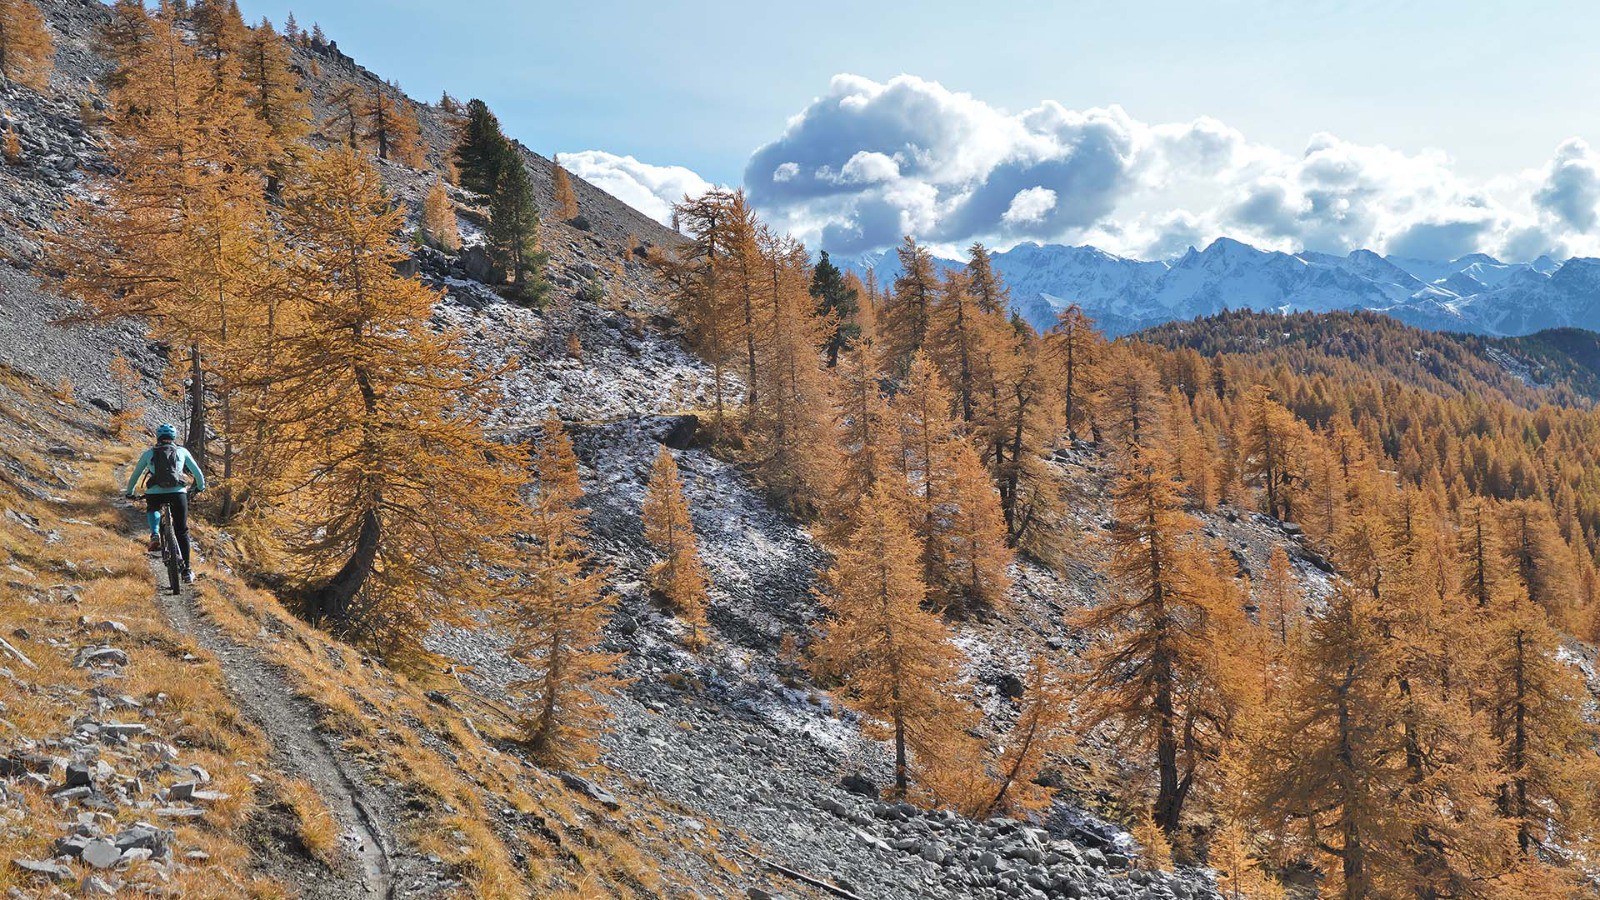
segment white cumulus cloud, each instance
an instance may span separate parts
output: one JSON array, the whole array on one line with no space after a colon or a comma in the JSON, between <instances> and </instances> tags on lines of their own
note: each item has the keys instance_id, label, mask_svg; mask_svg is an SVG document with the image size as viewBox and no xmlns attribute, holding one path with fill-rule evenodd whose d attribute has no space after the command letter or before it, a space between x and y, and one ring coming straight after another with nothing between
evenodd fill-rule
<instances>
[{"instance_id":1,"label":"white cumulus cloud","mask_svg":"<svg viewBox=\"0 0 1600 900\"><path fill-rule=\"evenodd\" d=\"M1118 106L1078 110L1050 101L1015 113L910 74L880 82L848 73L833 77L826 91L791 118L784 132L752 154L744 178L754 204L765 216L809 243L844 254L888 246L908 232L929 243L952 246L983 239L1002 246L1024 240L1094 242L1118 253L1166 256L1225 235L1271 248L1344 252L1361 247L1405 255L1455 256L1479 250L1522 256L1531 252L1600 252L1600 158L1583 141L1567 141L1545 167L1486 181L1463 177L1447 154L1437 150L1412 152L1315 133L1298 152L1265 145L1209 115L1174 123L1145 123Z\"/></svg>"},{"instance_id":2,"label":"white cumulus cloud","mask_svg":"<svg viewBox=\"0 0 1600 900\"><path fill-rule=\"evenodd\" d=\"M631 156L622 156L598 150L564 153L558 158L564 168L665 225L670 221L672 205L681 201L685 196L696 197L712 189L713 185L688 168L680 166L660 166L642 162Z\"/></svg>"},{"instance_id":3,"label":"white cumulus cloud","mask_svg":"<svg viewBox=\"0 0 1600 900\"><path fill-rule=\"evenodd\" d=\"M1044 187L1036 186L1018 192L1013 198L1002 218L1003 222L1014 225L1032 222L1040 220L1056 205L1057 195L1055 191Z\"/></svg>"},{"instance_id":4,"label":"white cumulus cloud","mask_svg":"<svg viewBox=\"0 0 1600 900\"><path fill-rule=\"evenodd\" d=\"M1540 255L1600 254L1600 153L1572 138L1525 170L1487 179L1465 177L1445 151L1403 150L1314 133L1301 148L1271 147L1208 115L1185 122L1145 123L1118 106L1077 110L1049 100L1015 113L911 74L882 81L841 73L748 160L743 180L752 203L768 222L817 248L847 254L892 246L906 233L942 249L981 240L1001 248L1026 240L1091 243L1113 252L1148 258L1172 256L1225 235L1267 248L1344 253L1359 248L1408 256L1452 258L1479 250L1518 260ZM571 169L663 222L671 203L712 186L688 170L592 151L562 157Z\"/></svg>"}]
</instances>

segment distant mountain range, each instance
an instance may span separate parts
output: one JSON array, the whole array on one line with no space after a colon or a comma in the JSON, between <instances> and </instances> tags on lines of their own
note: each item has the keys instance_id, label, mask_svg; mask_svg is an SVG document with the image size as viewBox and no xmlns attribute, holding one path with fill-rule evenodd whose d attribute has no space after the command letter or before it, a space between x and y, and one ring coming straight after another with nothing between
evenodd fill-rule
<instances>
[{"instance_id":1,"label":"distant mountain range","mask_svg":"<svg viewBox=\"0 0 1600 900\"><path fill-rule=\"evenodd\" d=\"M1141 261L1117 256L1092 247L1024 243L993 257L1011 290L1013 308L1038 329L1051 327L1059 310L1076 301L1111 335L1125 334L1170 321L1212 315L1226 310L1297 311L1373 310L1422 328L1494 335L1522 335L1553 328L1576 327L1600 331L1600 258L1573 258L1561 263L1546 256L1527 263L1504 263L1482 253L1446 262L1383 256L1361 249L1344 256L1311 252L1294 254L1262 250L1225 237L1173 260ZM893 249L839 263L859 273L871 266L886 287L900 271ZM939 260L942 266L961 265L959 261Z\"/></svg>"}]
</instances>

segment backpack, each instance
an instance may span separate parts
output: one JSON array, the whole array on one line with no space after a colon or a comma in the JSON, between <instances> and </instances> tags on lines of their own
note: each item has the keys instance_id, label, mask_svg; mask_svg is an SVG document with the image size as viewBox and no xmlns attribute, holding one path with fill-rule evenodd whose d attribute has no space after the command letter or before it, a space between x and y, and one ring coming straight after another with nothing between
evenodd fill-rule
<instances>
[{"instance_id":1,"label":"backpack","mask_svg":"<svg viewBox=\"0 0 1600 900\"><path fill-rule=\"evenodd\" d=\"M161 488L176 488L182 486L182 466L179 449L175 444L159 444L152 449L150 461L150 483Z\"/></svg>"}]
</instances>

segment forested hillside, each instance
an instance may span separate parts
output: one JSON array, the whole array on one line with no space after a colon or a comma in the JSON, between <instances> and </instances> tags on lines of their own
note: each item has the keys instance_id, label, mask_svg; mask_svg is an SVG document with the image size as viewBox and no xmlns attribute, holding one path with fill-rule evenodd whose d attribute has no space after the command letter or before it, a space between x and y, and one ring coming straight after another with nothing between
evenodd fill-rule
<instances>
[{"instance_id":1,"label":"forested hillside","mask_svg":"<svg viewBox=\"0 0 1600 900\"><path fill-rule=\"evenodd\" d=\"M715 190L676 207L677 231L663 229L515 142L481 100L418 103L354 63L317 27L243 23L234 4L0 0L4 314L13 323L0 394L6 579L0 697L0 886L21 897L176 890L186 896L757 897L1566 897L1592 894L1599 780L1591 645L1600 628L1600 459L1582 334L1503 342L1425 334L1374 316L1220 316L1109 343L1076 306L1043 333L1015 317L985 247L947 270L908 237L892 284L859 279L764 224L739 191ZM116 483L160 420L173 420L215 484L197 503L203 577L191 590L155 596Z\"/></svg>"}]
</instances>

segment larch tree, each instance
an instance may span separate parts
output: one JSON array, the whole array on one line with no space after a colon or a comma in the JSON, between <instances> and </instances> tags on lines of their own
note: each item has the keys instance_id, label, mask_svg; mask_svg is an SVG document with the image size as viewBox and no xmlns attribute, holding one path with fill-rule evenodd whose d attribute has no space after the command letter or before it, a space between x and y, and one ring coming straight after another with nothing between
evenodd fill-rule
<instances>
[{"instance_id":1,"label":"larch tree","mask_svg":"<svg viewBox=\"0 0 1600 900\"><path fill-rule=\"evenodd\" d=\"M697 650L705 645L707 634L708 580L699 556L698 544L676 463L669 449L663 445L656 456L642 511L645 538L663 558L651 568L651 581L656 592L666 599L682 618L688 630L687 646Z\"/></svg>"},{"instance_id":2,"label":"larch tree","mask_svg":"<svg viewBox=\"0 0 1600 900\"><path fill-rule=\"evenodd\" d=\"M985 819L1011 809L1036 810L1049 806L1051 791L1035 781L1051 756L1064 750L1071 736L1068 728L1072 705L1064 677L1042 654L1035 653L1030 660L1016 720L1003 739L1004 743L994 762L997 789L978 815Z\"/></svg>"},{"instance_id":3,"label":"larch tree","mask_svg":"<svg viewBox=\"0 0 1600 900\"><path fill-rule=\"evenodd\" d=\"M945 272L938 284L935 308L931 311L927 351L936 363L954 395L956 412L965 428L970 428L977 417L979 397L987 391L985 375L991 374L983 371L985 331L974 300L969 293L967 276L963 270L953 269Z\"/></svg>"},{"instance_id":4,"label":"larch tree","mask_svg":"<svg viewBox=\"0 0 1600 900\"><path fill-rule=\"evenodd\" d=\"M47 88L53 65L53 45L44 18L31 0L0 0L0 78L38 90Z\"/></svg>"},{"instance_id":5,"label":"larch tree","mask_svg":"<svg viewBox=\"0 0 1600 900\"><path fill-rule=\"evenodd\" d=\"M1051 373L1040 337L1024 324L1019 327L1000 323L1005 338L990 338L986 345L997 350L989 365L994 366L988 375L994 404L985 416L992 465L1009 544L1026 548L1041 558L1053 558L1060 538L1062 484L1045 460L1062 427L1056 406L1050 399L1053 393Z\"/></svg>"},{"instance_id":6,"label":"larch tree","mask_svg":"<svg viewBox=\"0 0 1600 900\"><path fill-rule=\"evenodd\" d=\"M919 352L913 356L905 379L893 405L898 423L899 469L907 488L908 520L921 545L922 579L934 600L960 614L973 607L999 605L1009 587L1006 531L995 492L975 453L950 413L951 399L929 357Z\"/></svg>"},{"instance_id":7,"label":"larch tree","mask_svg":"<svg viewBox=\"0 0 1600 900\"><path fill-rule=\"evenodd\" d=\"M823 337L821 346L829 368L836 368L841 353L850 350L863 335L858 319L859 309L859 289L850 284L841 270L831 261L828 252L823 250L813 272L808 291L815 303L815 311L823 323Z\"/></svg>"},{"instance_id":8,"label":"larch tree","mask_svg":"<svg viewBox=\"0 0 1600 900\"><path fill-rule=\"evenodd\" d=\"M1078 627L1098 637L1082 682L1083 728L1110 723L1115 740L1127 752L1147 755L1156 786L1152 818L1169 840L1179 837L1186 802L1221 741L1217 731L1229 716L1219 699L1226 696L1212 620L1221 604L1234 601L1230 591L1217 596L1221 584L1210 558L1195 544L1196 521L1184 512L1178 484L1169 475L1161 452L1151 450L1127 459L1113 493L1115 512L1109 573L1116 588L1108 599L1079 618Z\"/></svg>"},{"instance_id":9,"label":"larch tree","mask_svg":"<svg viewBox=\"0 0 1600 900\"><path fill-rule=\"evenodd\" d=\"M1312 622L1303 656L1295 666L1295 681L1271 737L1273 749L1262 755L1276 763L1264 803L1272 813L1290 821L1311 852L1335 862L1329 889L1345 900L1367 900L1378 896L1381 873L1405 871L1410 862L1407 851L1412 835L1407 817L1395 814L1395 798L1405 796L1404 747L1399 727L1401 709L1392 688L1396 665L1394 646L1375 628L1372 597L1356 586L1344 583Z\"/></svg>"},{"instance_id":10,"label":"larch tree","mask_svg":"<svg viewBox=\"0 0 1600 900\"><path fill-rule=\"evenodd\" d=\"M532 479L517 537L506 544L504 563L512 573L494 617L513 637L507 655L530 670L530 677L509 684L519 711L521 737L535 756L550 766L592 762L597 755L593 738L610 718L602 697L618 684L612 673L621 655L597 650L616 601L603 590L606 573L593 567L585 542L588 536L577 464L572 446L559 420L546 420L532 455Z\"/></svg>"},{"instance_id":11,"label":"larch tree","mask_svg":"<svg viewBox=\"0 0 1600 900\"><path fill-rule=\"evenodd\" d=\"M1292 519L1293 512L1292 491L1297 477L1292 460L1296 423L1291 413L1272 398L1271 389L1264 385L1253 386L1243 399L1247 424L1244 434L1245 477L1256 481L1264 491L1265 510L1268 515L1287 521Z\"/></svg>"},{"instance_id":12,"label":"larch tree","mask_svg":"<svg viewBox=\"0 0 1600 900\"><path fill-rule=\"evenodd\" d=\"M235 0L196 0L189 13L188 20L194 35L195 43L202 56L216 63L220 69L223 63L236 56L242 47L249 31L245 23Z\"/></svg>"},{"instance_id":13,"label":"larch tree","mask_svg":"<svg viewBox=\"0 0 1600 900\"><path fill-rule=\"evenodd\" d=\"M320 124L320 128L334 141L354 150L363 149L365 92L357 85L347 82L334 86L326 101L330 113Z\"/></svg>"},{"instance_id":14,"label":"larch tree","mask_svg":"<svg viewBox=\"0 0 1600 900\"><path fill-rule=\"evenodd\" d=\"M568 222L579 215L579 205L570 175L562 165L557 154L552 161L554 198L556 206L556 219Z\"/></svg>"},{"instance_id":15,"label":"larch tree","mask_svg":"<svg viewBox=\"0 0 1600 900\"><path fill-rule=\"evenodd\" d=\"M976 708L961 701L960 654L940 618L922 608L926 590L919 573L917 541L904 520L903 506L887 478L878 482L863 503L856 532L834 555L834 566L823 578L828 589L819 597L829 616L813 649L812 665L819 673L838 680L844 701L869 719L865 728L869 738L892 740L894 759L893 797L906 798L915 784L938 800L942 784L965 779L982 755L968 730L976 721Z\"/></svg>"},{"instance_id":16,"label":"larch tree","mask_svg":"<svg viewBox=\"0 0 1600 900\"><path fill-rule=\"evenodd\" d=\"M106 77L106 84L113 92L122 85L127 67L153 38L151 16L141 0L116 0L110 6L108 19L100 28L95 37L95 47L109 57L118 67Z\"/></svg>"},{"instance_id":17,"label":"larch tree","mask_svg":"<svg viewBox=\"0 0 1600 900\"><path fill-rule=\"evenodd\" d=\"M1137 457L1158 446L1164 437L1167 422L1166 399L1159 386L1157 374L1148 362L1125 349L1112 355L1108 361L1100 390L1095 398L1097 427L1109 438L1115 451L1125 457Z\"/></svg>"},{"instance_id":18,"label":"larch tree","mask_svg":"<svg viewBox=\"0 0 1600 900\"><path fill-rule=\"evenodd\" d=\"M1395 681L1407 787L1403 802L1395 804L1397 814L1409 819L1408 868L1388 875L1388 881L1418 896L1469 896L1482 876L1483 861L1494 853L1485 786L1492 780L1486 761L1493 757L1482 723L1462 687L1474 678L1474 627L1455 591L1460 581L1453 567L1453 549L1441 516L1442 502L1409 485L1396 491L1379 490L1362 499L1363 509L1357 521L1380 517L1385 534L1353 542L1341 541L1335 552L1346 570L1377 602L1374 612L1379 633L1395 645Z\"/></svg>"},{"instance_id":19,"label":"larch tree","mask_svg":"<svg viewBox=\"0 0 1600 900\"><path fill-rule=\"evenodd\" d=\"M477 372L465 357L454 334L431 326L437 294L395 270L409 252L401 240L404 212L385 197L378 171L356 151L338 146L315 156L287 192L284 222L298 247L291 268L292 294L305 313L295 329L277 340L280 367L272 437L279 453L296 458L271 498L280 541L311 615L345 635L377 645L400 658L425 654L420 642L434 623L456 621L482 599L483 587L470 575L486 544L497 541L518 522L518 491L524 477L482 426L494 372ZM307 427L316 430L316 441L298 439Z\"/></svg>"},{"instance_id":20,"label":"larch tree","mask_svg":"<svg viewBox=\"0 0 1600 900\"><path fill-rule=\"evenodd\" d=\"M72 225L47 240L52 268L62 273L62 288L86 301L90 319L143 317L155 335L188 352L188 449L204 467L212 428L209 389L216 386L224 420L218 426L225 444L230 441L226 364L247 351L247 322L261 308L255 297L269 224L262 195L264 125L248 110L234 84L220 83L165 13L143 20L149 36L121 64L113 101L112 137L108 151L116 173L103 178L101 202L76 201L66 216Z\"/></svg>"},{"instance_id":21,"label":"larch tree","mask_svg":"<svg viewBox=\"0 0 1600 900\"><path fill-rule=\"evenodd\" d=\"M1010 295L1009 290L994 270L991 252L982 243L975 243L968 249L968 261L966 266L967 286L981 313L1003 317L1010 311Z\"/></svg>"},{"instance_id":22,"label":"larch tree","mask_svg":"<svg viewBox=\"0 0 1600 900\"><path fill-rule=\"evenodd\" d=\"M1303 592L1296 580L1291 562L1281 546L1275 546L1269 557L1266 576L1258 583L1260 616L1262 623L1278 639L1280 646L1286 647L1290 644L1291 633L1297 631L1302 617Z\"/></svg>"},{"instance_id":23,"label":"larch tree","mask_svg":"<svg viewBox=\"0 0 1600 900\"><path fill-rule=\"evenodd\" d=\"M1511 575L1531 600L1542 607L1555 623L1564 623L1576 600L1573 589L1576 579L1570 552L1558 532L1546 505L1525 499L1511 500L1499 506L1498 530L1502 557Z\"/></svg>"},{"instance_id":24,"label":"larch tree","mask_svg":"<svg viewBox=\"0 0 1600 900\"><path fill-rule=\"evenodd\" d=\"M391 160L410 167L420 167L424 162L419 125L409 100L396 84L371 85L363 95L359 109L364 121L362 130L364 139L381 160Z\"/></svg>"},{"instance_id":25,"label":"larch tree","mask_svg":"<svg viewBox=\"0 0 1600 900\"><path fill-rule=\"evenodd\" d=\"M722 438L726 421L727 369L737 357L742 329L743 303L729 273L737 257L745 253L746 223L736 208L735 194L724 190L714 190L674 206L674 217L680 230L690 238L688 245L674 252L653 251L650 260L678 317L687 329L691 345L712 366L713 382L712 439Z\"/></svg>"},{"instance_id":26,"label":"larch tree","mask_svg":"<svg viewBox=\"0 0 1600 900\"><path fill-rule=\"evenodd\" d=\"M287 164L299 150L301 141L310 130L309 102L292 67L291 52L288 43L274 29L269 19L264 19L246 34L239 52L242 78L247 89L246 104L265 124L273 142L267 156L275 163L273 175L280 180Z\"/></svg>"},{"instance_id":27,"label":"larch tree","mask_svg":"<svg viewBox=\"0 0 1600 900\"><path fill-rule=\"evenodd\" d=\"M448 253L458 252L461 247L461 239L454 205L441 178L434 180L425 196L421 212L421 227L424 238L429 245Z\"/></svg>"},{"instance_id":28,"label":"larch tree","mask_svg":"<svg viewBox=\"0 0 1600 900\"><path fill-rule=\"evenodd\" d=\"M1561 639L1549 623L1548 613L1530 597L1521 582L1490 611L1487 624L1488 656L1483 686L1487 691L1492 738L1499 751L1499 784L1495 801L1500 814L1514 830L1517 851L1525 859L1533 858L1591 829L1600 806L1596 800L1600 779L1600 758L1596 758L1597 729L1581 714L1587 692L1577 671L1559 658Z\"/></svg>"},{"instance_id":29,"label":"larch tree","mask_svg":"<svg viewBox=\"0 0 1600 900\"><path fill-rule=\"evenodd\" d=\"M843 542L856 527L855 516L878 480L888 474L899 477L900 467L895 460L898 444L896 420L883 393L873 351L870 346L860 346L845 355L836 370L839 374L836 391L838 434L836 441L841 457L832 508L825 520L831 543Z\"/></svg>"},{"instance_id":30,"label":"larch tree","mask_svg":"<svg viewBox=\"0 0 1600 900\"><path fill-rule=\"evenodd\" d=\"M756 473L768 490L786 507L802 514L813 514L825 508L833 495L838 468L833 401L824 361L818 350L827 324L816 316L809 290L809 269L804 247L793 241L769 239L761 251L766 270L766 303L756 314L763 339L749 401L749 448Z\"/></svg>"},{"instance_id":31,"label":"larch tree","mask_svg":"<svg viewBox=\"0 0 1600 900\"><path fill-rule=\"evenodd\" d=\"M1058 315L1056 324L1047 337L1048 349L1056 355L1061 371L1061 385L1064 423L1069 437L1075 440L1079 437L1089 414L1089 399L1094 393L1098 368L1105 340L1078 304L1072 303Z\"/></svg>"},{"instance_id":32,"label":"larch tree","mask_svg":"<svg viewBox=\"0 0 1600 900\"><path fill-rule=\"evenodd\" d=\"M885 299L879 317L878 336L892 371L903 374L910 365L912 357L924 348L927 343L939 286L932 253L908 235L897 249L902 274L894 280L892 291Z\"/></svg>"}]
</instances>

